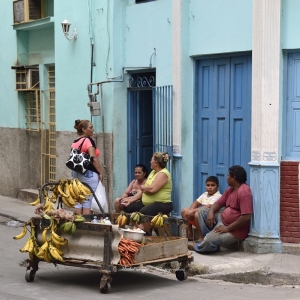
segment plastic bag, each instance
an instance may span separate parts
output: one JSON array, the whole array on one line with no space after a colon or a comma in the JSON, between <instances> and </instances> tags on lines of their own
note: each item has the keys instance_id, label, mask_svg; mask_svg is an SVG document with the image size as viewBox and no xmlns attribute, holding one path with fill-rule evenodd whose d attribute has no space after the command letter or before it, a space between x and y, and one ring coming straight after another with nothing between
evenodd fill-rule
<instances>
[{"instance_id":1,"label":"plastic bag","mask_svg":"<svg viewBox=\"0 0 300 300\"><path fill-rule=\"evenodd\" d=\"M100 180L99 183L95 192L95 194L104 212L104 213L108 213L108 206L105 189L105 188ZM100 209L95 198L93 196L92 200L91 209L93 212L102 213L103 213Z\"/></svg>"}]
</instances>

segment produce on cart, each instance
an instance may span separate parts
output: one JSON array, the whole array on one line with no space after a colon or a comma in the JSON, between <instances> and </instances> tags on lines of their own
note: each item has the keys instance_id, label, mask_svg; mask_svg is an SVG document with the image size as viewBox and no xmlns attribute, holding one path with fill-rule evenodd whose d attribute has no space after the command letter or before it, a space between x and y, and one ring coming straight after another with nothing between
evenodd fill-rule
<instances>
[{"instance_id":1,"label":"produce on cart","mask_svg":"<svg viewBox=\"0 0 300 300\"><path fill-rule=\"evenodd\" d=\"M86 215L82 216L66 210L62 207L73 207L77 202L81 202L89 195L93 194L98 203L96 196L88 185L75 179L65 179L55 183L44 184L39 191L39 198L30 204L36 206L35 211L37 216L30 219L25 225L21 233L13 238L18 239L23 238L28 231L30 235L21 252L28 252L29 256L25 279L29 282L33 281L40 261L48 263L59 264L100 270L101 278L99 288L101 293L108 293L111 288L112 277L114 273L125 268L160 264L165 262L174 261L180 262L180 268L175 272L177 280L186 280L188 273L188 267L193 258L187 247L187 220L172 218L160 213L156 216L145 216L138 212L127 214L123 212L119 213L107 213ZM145 236L143 231L138 228L138 224L150 221L158 236ZM101 211L101 206L98 202Z\"/></svg>"}]
</instances>

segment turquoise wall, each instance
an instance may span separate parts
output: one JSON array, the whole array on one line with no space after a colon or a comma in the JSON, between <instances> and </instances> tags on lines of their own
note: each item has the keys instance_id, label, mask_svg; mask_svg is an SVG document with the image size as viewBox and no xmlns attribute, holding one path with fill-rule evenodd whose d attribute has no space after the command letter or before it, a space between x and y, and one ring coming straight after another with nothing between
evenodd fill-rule
<instances>
[{"instance_id":1,"label":"turquoise wall","mask_svg":"<svg viewBox=\"0 0 300 300\"><path fill-rule=\"evenodd\" d=\"M299 35L300 21L299 15L300 7L300 1L296 0L282 0L282 30L281 34L282 44L282 49L299 49L300 47L300 33Z\"/></svg>"},{"instance_id":2,"label":"turquoise wall","mask_svg":"<svg viewBox=\"0 0 300 300\"><path fill-rule=\"evenodd\" d=\"M19 112L17 92L15 90L15 71L11 69L11 66L15 65L17 60L16 37L16 33L12 29L13 18L12 5L12 1L2 1L1 5L0 14L0 34L1 38L0 45L0 103L1 106L0 113L0 127L13 128L19 128L18 121L18 116Z\"/></svg>"},{"instance_id":3,"label":"turquoise wall","mask_svg":"<svg viewBox=\"0 0 300 300\"><path fill-rule=\"evenodd\" d=\"M190 12L189 16L190 20L190 55L197 55L232 52L243 51L248 51L252 49L252 0L190 0Z\"/></svg>"}]
</instances>

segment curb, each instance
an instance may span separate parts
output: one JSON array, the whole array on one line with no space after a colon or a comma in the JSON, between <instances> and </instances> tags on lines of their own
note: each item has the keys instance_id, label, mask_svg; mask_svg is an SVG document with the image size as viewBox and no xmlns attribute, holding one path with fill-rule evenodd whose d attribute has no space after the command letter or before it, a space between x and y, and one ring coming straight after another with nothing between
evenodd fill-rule
<instances>
[{"instance_id":1,"label":"curb","mask_svg":"<svg viewBox=\"0 0 300 300\"><path fill-rule=\"evenodd\" d=\"M294 285L300 285L300 274L293 274L270 272L266 268L262 268L264 269L249 270L234 272L227 272L215 274L197 275L199 277L204 279L217 280L222 280L227 282L249 284L273 285L275 286L290 285L296 286Z\"/></svg>"}]
</instances>

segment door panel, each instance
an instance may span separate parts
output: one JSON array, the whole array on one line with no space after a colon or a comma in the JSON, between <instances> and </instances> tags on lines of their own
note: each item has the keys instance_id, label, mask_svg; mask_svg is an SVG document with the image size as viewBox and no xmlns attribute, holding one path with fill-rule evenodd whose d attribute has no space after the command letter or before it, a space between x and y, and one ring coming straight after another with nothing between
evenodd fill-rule
<instances>
[{"instance_id":1,"label":"door panel","mask_svg":"<svg viewBox=\"0 0 300 300\"><path fill-rule=\"evenodd\" d=\"M153 112L152 105L152 90L150 91L143 91L139 92L139 101L138 105L139 109L139 122L140 126L138 128L138 137L139 143L138 159L139 163L143 163L145 165L150 169L150 161L152 157L153 153L153 115L152 110Z\"/></svg>"},{"instance_id":2,"label":"door panel","mask_svg":"<svg viewBox=\"0 0 300 300\"><path fill-rule=\"evenodd\" d=\"M228 169L231 165L238 164L243 166L249 175L248 161L250 161L251 121L251 60L250 56L242 56L242 57L207 59L198 61L196 67L196 102L195 125L196 138L195 147L196 169L195 184L195 197L203 193L205 185L205 180L207 176L211 175L218 176L220 183L220 191L223 192L227 186L226 180Z\"/></svg>"},{"instance_id":3,"label":"door panel","mask_svg":"<svg viewBox=\"0 0 300 300\"><path fill-rule=\"evenodd\" d=\"M129 113L128 120L128 183L132 180L133 174L133 169L136 164L143 163L150 171L150 162L153 152L153 123L152 94L152 90L130 90L128 93L128 109Z\"/></svg>"},{"instance_id":4,"label":"door panel","mask_svg":"<svg viewBox=\"0 0 300 300\"><path fill-rule=\"evenodd\" d=\"M284 116L284 130L285 134L283 137L283 155L284 159L294 159L298 160L300 156L300 136L298 132L300 127L300 53L288 53L287 78L287 84L286 106L285 105L286 112Z\"/></svg>"}]
</instances>

